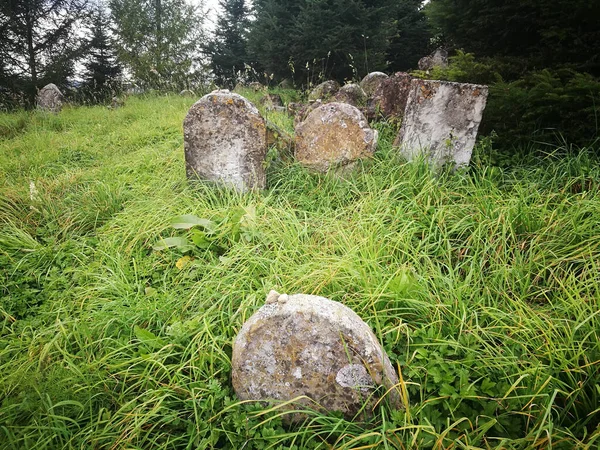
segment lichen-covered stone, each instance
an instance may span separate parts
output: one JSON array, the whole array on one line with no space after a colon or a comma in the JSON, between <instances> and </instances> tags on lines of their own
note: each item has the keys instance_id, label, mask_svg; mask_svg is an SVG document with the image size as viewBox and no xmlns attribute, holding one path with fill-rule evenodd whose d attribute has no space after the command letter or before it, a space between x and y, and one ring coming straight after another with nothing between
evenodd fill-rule
<instances>
[{"instance_id":1,"label":"lichen-covered stone","mask_svg":"<svg viewBox=\"0 0 600 450\"><path fill-rule=\"evenodd\" d=\"M316 86L310 93L308 99L310 101L323 100L327 100L338 92L340 86L338 82L334 80L328 80Z\"/></svg>"},{"instance_id":2,"label":"lichen-covered stone","mask_svg":"<svg viewBox=\"0 0 600 450\"><path fill-rule=\"evenodd\" d=\"M398 382L397 376L387 356L369 326L353 311L340 303L322 297L300 294L294 295L280 294L271 290L265 303L243 326L234 343L232 359L232 378L234 390L240 399L247 400L284 402L297 399L294 403L286 406L286 410L295 409L299 405L313 409L342 412L347 418L353 418L366 402L364 414L368 415L382 394L390 390L386 398L393 407L400 408L399 394L395 386ZM291 421L303 419L301 415L293 414ZM382 390L376 391L377 386L383 386Z\"/></svg>"},{"instance_id":3,"label":"lichen-covered stone","mask_svg":"<svg viewBox=\"0 0 600 450\"><path fill-rule=\"evenodd\" d=\"M51 83L42 88L39 92L37 96L36 102L39 109L56 113L60 112L62 108L64 99L63 95L59 89L55 84Z\"/></svg>"},{"instance_id":4,"label":"lichen-covered stone","mask_svg":"<svg viewBox=\"0 0 600 450\"><path fill-rule=\"evenodd\" d=\"M471 84L416 79L412 82L405 114L400 131L394 143L405 157L410 160L422 155L436 166L441 166L447 163L463 166L469 164L478 129L486 103L488 92L488 86Z\"/></svg>"},{"instance_id":5,"label":"lichen-covered stone","mask_svg":"<svg viewBox=\"0 0 600 450\"><path fill-rule=\"evenodd\" d=\"M367 115L369 119L373 119L380 115L386 118L400 118L403 116L407 101L408 95L413 77L406 73L402 72L398 72L382 80L377 86L367 103Z\"/></svg>"},{"instance_id":6,"label":"lichen-covered stone","mask_svg":"<svg viewBox=\"0 0 600 450\"><path fill-rule=\"evenodd\" d=\"M429 55L422 58L418 61L418 65L419 69L424 71L428 71L436 67L440 67L443 68L448 66L448 53L445 49L439 48Z\"/></svg>"},{"instance_id":7,"label":"lichen-covered stone","mask_svg":"<svg viewBox=\"0 0 600 450\"><path fill-rule=\"evenodd\" d=\"M265 122L256 107L242 96L225 90L219 90L204 96L191 107L184 121L184 144L187 176L191 179L198 178L211 181L215 181L242 191L256 188L263 189L267 183L264 166L267 150L267 137Z\"/></svg>"},{"instance_id":8,"label":"lichen-covered stone","mask_svg":"<svg viewBox=\"0 0 600 450\"><path fill-rule=\"evenodd\" d=\"M306 119L296 127L296 158L301 164L310 169L321 172L326 172L330 169L347 168L358 159L372 156L377 146L378 132L370 128L364 115L355 107L349 104L332 102L321 106L310 113Z\"/></svg>"},{"instance_id":9,"label":"lichen-covered stone","mask_svg":"<svg viewBox=\"0 0 600 450\"><path fill-rule=\"evenodd\" d=\"M343 86L332 98L333 101L336 102L346 103L356 107L363 107L366 105L367 97L363 89L357 84L352 83Z\"/></svg>"},{"instance_id":10,"label":"lichen-covered stone","mask_svg":"<svg viewBox=\"0 0 600 450\"><path fill-rule=\"evenodd\" d=\"M364 77L360 83L360 86L363 90L367 96L371 96L375 91L379 85L382 81L388 78L388 75L382 72L371 72Z\"/></svg>"}]
</instances>

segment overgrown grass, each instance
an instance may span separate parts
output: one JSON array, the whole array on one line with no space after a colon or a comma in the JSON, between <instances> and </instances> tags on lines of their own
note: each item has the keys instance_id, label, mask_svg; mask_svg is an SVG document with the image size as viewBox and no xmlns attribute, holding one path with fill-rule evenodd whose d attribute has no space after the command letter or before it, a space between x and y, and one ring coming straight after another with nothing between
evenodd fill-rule
<instances>
[{"instance_id":1,"label":"overgrown grass","mask_svg":"<svg viewBox=\"0 0 600 450\"><path fill-rule=\"evenodd\" d=\"M379 123L382 139L377 155L348 177L311 175L296 165L272 164L267 191L242 195L185 181L181 125L192 98L130 99L124 108L112 111L102 107L67 109L57 116L34 113L0 117L0 124L12 124L0 143L0 281L2 325L0 348L0 441L5 449L105 448L172 449L211 448L251 449L358 448L596 448L600 442L600 229L600 166L583 151L577 156L549 157L509 170L478 165L465 172L434 174L423 164L404 164L391 149L394 129ZM406 410L393 411L383 401L369 423L352 423L335 414L310 413L304 425L284 428L279 410L236 400L230 382L231 343L245 320L261 306L268 290L322 295L350 306L374 329L401 375L410 398ZM244 213L243 235L225 228L219 251L198 248L183 254L175 250L152 251L161 238L186 234L169 226L172 218L185 213L226 223Z\"/></svg>"}]
</instances>

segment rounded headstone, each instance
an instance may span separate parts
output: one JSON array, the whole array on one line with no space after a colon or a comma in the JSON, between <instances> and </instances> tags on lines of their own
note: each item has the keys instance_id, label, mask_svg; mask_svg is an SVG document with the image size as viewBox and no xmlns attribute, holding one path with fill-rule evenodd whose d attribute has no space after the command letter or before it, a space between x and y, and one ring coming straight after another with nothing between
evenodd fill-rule
<instances>
[{"instance_id":1,"label":"rounded headstone","mask_svg":"<svg viewBox=\"0 0 600 450\"><path fill-rule=\"evenodd\" d=\"M363 89L359 85L355 83L351 83L343 86L333 97L333 101L337 102L346 103L358 107L366 106L367 96Z\"/></svg>"},{"instance_id":2,"label":"rounded headstone","mask_svg":"<svg viewBox=\"0 0 600 450\"><path fill-rule=\"evenodd\" d=\"M308 99L309 101L324 100L328 99L337 93L340 88L340 86L338 82L334 80L328 80L316 86L310 93Z\"/></svg>"},{"instance_id":3,"label":"rounded headstone","mask_svg":"<svg viewBox=\"0 0 600 450\"><path fill-rule=\"evenodd\" d=\"M184 144L187 176L191 179L198 178L222 183L242 191L256 188L263 189L267 183L264 166L267 150L267 142L265 121L255 106L243 97L227 90L219 90L206 95L192 105L184 121Z\"/></svg>"},{"instance_id":4,"label":"rounded headstone","mask_svg":"<svg viewBox=\"0 0 600 450\"><path fill-rule=\"evenodd\" d=\"M373 94L379 84L384 80L388 78L388 75L382 72L371 72L364 77L360 83L361 87L368 97Z\"/></svg>"},{"instance_id":5,"label":"rounded headstone","mask_svg":"<svg viewBox=\"0 0 600 450\"><path fill-rule=\"evenodd\" d=\"M366 323L348 307L323 297L302 294L288 295L270 291L266 302L243 326L234 342L232 360L232 379L234 390L241 400L274 401L290 401L302 396L296 403L284 406L288 410L297 408L298 404L307 408L341 412L348 418L352 418L367 404L364 411L367 416L382 394L389 390L387 398L393 407L400 407L399 394L393 387L399 382L397 376L378 340ZM302 415L293 414L290 421L302 420Z\"/></svg>"},{"instance_id":6,"label":"rounded headstone","mask_svg":"<svg viewBox=\"0 0 600 450\"><path fill-rule=\"evenodd\" d=\"M330 169L341 168L347 168L358 159L368 157L374 153L377 144L378 132L370 128L364 115L355 107L349 104L333 102L320 106L309 114L306 119L296 127L296 159L307 168L321 172L326 172Z\"/></svg>"},{"instance_id":7,"label":"rounded headstone","mask_svg":"<svg viewBox=\"0 0 600 450\"><path fill-rule=\"evenodd\" d=\"M58 113L62 109L64 96L59 89L55 84L51 83L42 88L39 92L37 96L37 107L42 110Z\"/></svg>"},{"instance_id":8,"label":"rounded headstone","mask_svg":"<svg viewBox=\"0 0 600 450\"><path fill-rule=\"evenodd\" d=\"M448 53L445 49L439 48L429 55L422 58L418 61L418 65L419 69L424 71L428 71L436 67L444 68L448 66Z\"/></svg>"}]
</instances>

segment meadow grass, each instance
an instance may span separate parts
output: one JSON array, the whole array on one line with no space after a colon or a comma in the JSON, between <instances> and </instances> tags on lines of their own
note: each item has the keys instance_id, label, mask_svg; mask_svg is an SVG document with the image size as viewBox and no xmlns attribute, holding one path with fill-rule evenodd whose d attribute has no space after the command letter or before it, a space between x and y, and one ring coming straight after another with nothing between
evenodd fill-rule
<instances>
[{"instance_id":1,"label":"meadow grass","mask_svg":"<svg viewBox=\"0 0 600 450\"><path fill-rule=\"evenodd\" d=\"M474 165L467 171L432 173L425 164L403 162L391 147L395 131L390 124L377 124L382 138L376 155L347 177L311 174L295 164L271 161L266 191L239 194L202 183L187 183L184 172L182 121L193 99L172 97L129 98L125 107L113 111L102 107L67 108L58 115L26 112L0 116L0 283L2 325L0 347L0 441L5 449L193 449L198 448L273 449L436 448L593 449L600 445L600 165L585 149L576 155L549 155L506 170L481 164L486 148L478 148ZM384 399L375 409L371 421L347 421L339 415L307 411L307 421L294 427L284 426L284 412L276 406L237 401L230 383L232 341L246 319L262 305L268 290L322 295L350 306L373 328L400 374L400 388L407 396L404 410L392 410ZM212 220L219 225L219 241L209 248L152 250L165 237L184 237L188 232L171 227L172 219L185 213ZM283 115L274 119L283 128L292 125Z\"/></svg>"}]
</instances>

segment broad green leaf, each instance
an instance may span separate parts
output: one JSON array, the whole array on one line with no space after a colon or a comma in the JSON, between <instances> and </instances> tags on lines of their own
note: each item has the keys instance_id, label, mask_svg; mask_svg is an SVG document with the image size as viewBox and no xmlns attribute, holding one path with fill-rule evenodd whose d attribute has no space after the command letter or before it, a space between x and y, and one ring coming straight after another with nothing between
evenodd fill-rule
<instances>
[{"instance_id":1,"label":"broad green leaf","mask_svg":"<svg viewBox=\"0 0 600 450\"><path fill-rule=\"evenodd\" d=\"M188 251L194 248L193 247L186 238L180 237L170 237L168 238L161 239L161 241L153 246L153 249L157 251L163 250L169 248L175 247L182 251Z\"/></svg>"},{"instance_id":2,"label":"broad green leaf","mask_svg":"<svg viewBox=\"0 0 600 450\"><path fill-rule=\"evenodd\" d=\"M171 227L178 229L189 229L195 226L201 226L206 229L211 231L215 229L216 225L213 221L192 215L182 215L174 218L171 222Z\"/></svg>"},{"instance_id":3,"label":"broad green leaf","mask_svg":"<svg viewBox=\"0 0 600 450\"><path fill-rule=\"evenodd\" d=\"M136 325L134 327L134 332L136 336L143 344L152 349L159 349L165 346L165 343L159 338L151 332Z\"/></svg>"}]
</instances>

